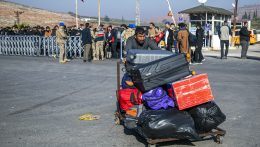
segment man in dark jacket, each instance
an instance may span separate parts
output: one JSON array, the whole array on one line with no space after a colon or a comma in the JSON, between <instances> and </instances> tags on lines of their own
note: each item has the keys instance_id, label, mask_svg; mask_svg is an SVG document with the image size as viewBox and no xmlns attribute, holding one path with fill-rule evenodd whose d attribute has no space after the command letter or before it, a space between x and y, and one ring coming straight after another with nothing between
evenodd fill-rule
<instances>
[{"instance_id":1,"label":"man in dark jacket","mask_svg":"<svg viewBox=\"0 0 260 147\"><path fill-rule=\"evenodd\" d=\"M247 57L247 52L249 45L250 37L250 33L247 28L248 27L248 23L246 22L244 22L244 26L241 28L240 33L240 42L242 47L241 54L241 59L245 59L247 58L246 55Z\"/></svg>"},{"instance_id":2,"label":"man in dark jacket","mask_svg":"<svg viewBox=\"0 0 260 147\"><path fill-rule=\"evenodd\" d=\"M171 23L167 22L165 24L166 29L165 32L165 40L166 50L171 51L172 51L173 39L173 31L170 26L170 24Z\"/></svg>"},{"instance_id":3,"label":"man in dark jacket","mask_svg":"<svg viewBox=\"0 0 260 147\"><path fill-rule=\"evenodd\" d=\"M112 40L114 41L111 42L112 48L112 57L114 58L118 58L117 45L117 35L118 31L114 28L113 29L111 25L112 30L111 31Z\"/></svg>"},{"instance_id":4,"label":"man in dark jacket","mask_svg":"<svg viewBox=\"0 0 260 147\"><path fill-rule=\"evenodd\" d=\"M151 39L145 36L145 32L143 28L139 27L137 27L135 31L135 35L128 38L126 44L126 52L129 49L147 49L160 50L162 49L158 47L154 41L150 40Z\"/></svg>"},{"instance_id":5,"label":"man in dark jacket","mask_svg":"<svg viewBox=\"0 0 260 147\"><path fill-rule=\"evenodd\" d=\"M87 62L87 59L89 63L91 61L89 56L90 48L91 50L91 45L92 41L91 34L89 27L89 23L87 23L86 22L85 27L82 31L81 34L82 44L84 49L83 62Z\"/></svg>"},{"instance_id":6,"label":"man in dark jacket","mask_svg":"<svg viewBox=\"0 0 260 147\"><path fill-rule=\"evenodd\" d=\"M196 41L196 47L194 55L194 63L197 64L202 64L202 61L204 58L202 54L203 39L204 37L204 31L201 27L201 25L199 22L197 25L196 36L197 40Z\"/></svg>"}]
</instances>

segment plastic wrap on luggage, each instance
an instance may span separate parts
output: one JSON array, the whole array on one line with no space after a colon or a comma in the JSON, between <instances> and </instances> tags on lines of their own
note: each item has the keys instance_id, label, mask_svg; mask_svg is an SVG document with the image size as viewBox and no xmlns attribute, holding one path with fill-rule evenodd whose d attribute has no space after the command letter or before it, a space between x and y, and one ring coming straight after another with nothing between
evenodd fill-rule
<instances>
[{"instance_id":1,"label":"plastic wrap on luggage","mask_svg":"<svg viewBox=\"0 0 260 147\"><path fill-rule=\"evenodd\" d=\"M195 127L197 131L202 132L207 132L211 130L216 128L219 125L226 120L226 118L225 114L223 114L219 107L214 103L216 102L209 102L192 108L188 111L192 117L195 123Z\"/></svg>"},{"instance_id":2,"label":"plastic wrap on luggage","mask_svg":"<svg viewBox=\"0 0 260 147\"><path fill-rule=\"evenodd\" d=\"M137 132L142 136L146 138L153 139L178 138L176 139L201 139L198 135L195 130L194 122L192 118L188 113L184 111L180 111L174 108L165 110L164 109L158 110L148 110L143 112L140 116L138 120L138 125Z\"/></svg>"},{"instance_id":3,"label":"plastic wrap on luggage","mask_svg":"<svg viewBox=\"0 0 260 147\"><path fill-rule=\"evenodd\" d=\"M126 61L131 64L134 65L138 64L142 64L154 61L168 56L173 55L173 53L169 51L163 50L150 50L134 49L129 49L127 52L127 54Z\"/></svg>"}]
</instances>

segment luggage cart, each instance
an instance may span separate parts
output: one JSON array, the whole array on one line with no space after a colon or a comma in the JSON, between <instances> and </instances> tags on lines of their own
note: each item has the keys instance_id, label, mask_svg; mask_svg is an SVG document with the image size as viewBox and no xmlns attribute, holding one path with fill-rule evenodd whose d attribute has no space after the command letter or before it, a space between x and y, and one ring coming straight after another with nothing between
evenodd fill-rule
<instances>
[{"instance_id":1,"label":"luggage cart","mask_svg":"<svg viewBox=\"0 0 260 147\"><path fill-rule=\"evenodd\" d=\"M117 100L117 109L115 113L115 123L116 125L120 125L121 123L125 118L125 113L120 109L119 100L118 92L120 89L121 88L120 83L120 72L121 70L120 65L121 61L118 61L117 64L117 88L116 92ZM226 130L224 130L220 128L217 127L209 132L201 133L199 133L199 135L202 141L205 137L209 137L211 136L217 144L222 144L224 139L225 133L226 135ZM180 140L180 139L175 138L157 139L148 139L150 138L146 139L147 145L149 147L156 147L156 144L166 142L170 142Z\"/></svg>"}]
</instances>

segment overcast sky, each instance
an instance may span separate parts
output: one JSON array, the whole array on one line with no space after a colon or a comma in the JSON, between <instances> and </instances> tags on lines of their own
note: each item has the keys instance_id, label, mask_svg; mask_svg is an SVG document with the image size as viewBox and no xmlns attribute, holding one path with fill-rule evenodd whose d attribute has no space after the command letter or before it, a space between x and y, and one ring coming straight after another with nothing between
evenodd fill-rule
<instances>
[{"instance_id":1,"label":"overcast sky","mask_svg":"<svg viewBox=\"0 0 260 147\"><path fill-rule=\"evenodd\" d=\"M111 18L122 18L122 16L126 19L135 20L135 0L101 0L101 16L103 17L107 15ZM6 0L9 1L14 2L35 7L59 12L75 12L75 0ZM166 0L140 0L141 2L140 4L141 18L146 20L153 17L164 16L168 13L168 6ZM93 16L97 16L97 0L85 0L84 4L81 0L78 0L78 9L79 15ZM180 11L186 9L199 5L198 0L169 0L172 5L173 10L175 13ZM205 5L213 6L228 9L228 10L232 8L232 4L235 0L208 0ZM260 0L239 0L239 6L254 4L260 4Z\"/></svg>"}]
</instances>

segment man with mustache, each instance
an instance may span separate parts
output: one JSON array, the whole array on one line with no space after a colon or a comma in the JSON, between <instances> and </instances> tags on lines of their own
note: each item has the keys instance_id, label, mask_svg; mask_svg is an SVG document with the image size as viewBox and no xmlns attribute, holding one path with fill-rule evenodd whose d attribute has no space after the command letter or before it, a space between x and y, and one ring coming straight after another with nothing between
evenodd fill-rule
<instances>
[{"instance_id":1,"label":"man with mustache","mask_svg":"<svg viewBox=\"0 0 260 147\"><path fill-rule=\"evenodd\" d=\"M160 50L162 49L158 47L155 42L150 39L151 38L146 37L146 35L144 29L140 27L137 27L135 31L135 34L127 39L126 46L126 52L129 49L142 49L146 50L150 49L155 50Z\"/></svg>"}]
</instances>

